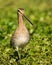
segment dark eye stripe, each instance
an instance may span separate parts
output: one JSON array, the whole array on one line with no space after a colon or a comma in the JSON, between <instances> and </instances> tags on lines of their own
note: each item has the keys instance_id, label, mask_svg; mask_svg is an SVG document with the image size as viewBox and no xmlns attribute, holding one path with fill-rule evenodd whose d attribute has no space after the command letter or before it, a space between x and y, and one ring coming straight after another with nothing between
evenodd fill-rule
<instances>
[{"instance_id":1,"label":"dark eye stripe","mask_svg":"<svg viewBox=\"0 0 52 65\"><path fill-rule=\"evenodd\" d=\"M18 12L20 12L19 9Z\"/></svg>"}]
</instances>

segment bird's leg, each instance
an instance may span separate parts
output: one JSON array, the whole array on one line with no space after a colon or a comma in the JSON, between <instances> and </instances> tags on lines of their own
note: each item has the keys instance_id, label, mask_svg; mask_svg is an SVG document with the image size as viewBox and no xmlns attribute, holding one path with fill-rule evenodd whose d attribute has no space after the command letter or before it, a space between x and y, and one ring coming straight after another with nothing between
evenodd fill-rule
<instances>
[{"instance_id":1,"label":"bird's leg","mask_svg":"<svg viewBox=\"0 0 52 65\"><path fill-rule=\"evenodd\" d=\"M19 50L17 46L16 49L17 53L18 51L18 58L21 59L20 50L20 48Z\"/></svg>"},{"instance_id":2,"label":"bird's leg","mask_svg":"<svg viewBox=\"0 0 52 65\"><path fill-rule=\"evenodd\" d=\"M21 58L20 49L19 51L18 49L18 54L20 60Z\"/></svg>"},{"instance_id":3,"label":"bird's leg","mask_svg":"<svg viewBox=\"0 0 52 65\"><path fill-rule=\"evenodd\" d=\"M18 47L17 46L15 50L18 51Z\"/></svg>"}]
</instances>

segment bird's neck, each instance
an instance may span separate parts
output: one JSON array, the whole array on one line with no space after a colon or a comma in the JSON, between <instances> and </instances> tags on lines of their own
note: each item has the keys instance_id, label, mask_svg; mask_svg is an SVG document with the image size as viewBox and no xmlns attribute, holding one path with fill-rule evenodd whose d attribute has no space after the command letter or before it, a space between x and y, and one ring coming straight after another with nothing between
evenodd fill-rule
<instances>
[{"instance_id":1,"label":"bird's neck","mask_svg":"<svg viewBox=\"0 0 52 65\"><path fill-rule=\"evenodd\" d=\"M19 14L18 17L18 23L19 27L23 26L24 25L23 21L22 14Z\"/></svg>"}]
</instances>

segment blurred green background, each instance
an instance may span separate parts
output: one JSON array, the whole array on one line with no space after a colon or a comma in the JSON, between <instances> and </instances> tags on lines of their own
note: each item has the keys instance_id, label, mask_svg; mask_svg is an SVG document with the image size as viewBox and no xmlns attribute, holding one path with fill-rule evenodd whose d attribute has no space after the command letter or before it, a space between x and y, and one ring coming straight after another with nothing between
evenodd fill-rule
<instances>
[{"instance_id":1,"label":"blurred green background","mask_svg":"<svg viewBox=\"0 0 52 65\"><path fill-rule=\"evenodd\" d=\"M52 65L52 0L0 0L0 65ZM17 9L20 8L22 8L20 7L24 8L25 12L25 15L31 20L34 25L34 27L32 26L24 19L25 24L30 33L31 38L30 39L29 43L27 44L28 45L23 48L25 49L21 49L20 52L20 53L22 57L22 58L17 61L18 57L16 53L15 54L15 49L11 48L10 47L10 40L13 33L18 25Z\"/></svg>"}]
</instances>

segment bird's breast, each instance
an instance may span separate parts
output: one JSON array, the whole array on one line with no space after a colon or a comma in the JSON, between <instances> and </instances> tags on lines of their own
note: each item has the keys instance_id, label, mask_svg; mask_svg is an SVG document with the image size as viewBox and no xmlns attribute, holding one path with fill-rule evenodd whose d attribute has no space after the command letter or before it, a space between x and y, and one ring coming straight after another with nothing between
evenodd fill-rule
<instances>
[{"instance_id":1,"label":"bird's breast","mask_svg":"<svg viewBox=\"0 0 52 65\"><path fill-rule=\"evenodd\" d=\"M18 46L25 45L29 40L29 34L26 35L22 34L18 34L20 35L16 35L15 41L15 45Z\"/></svg>"}]
</instances>

